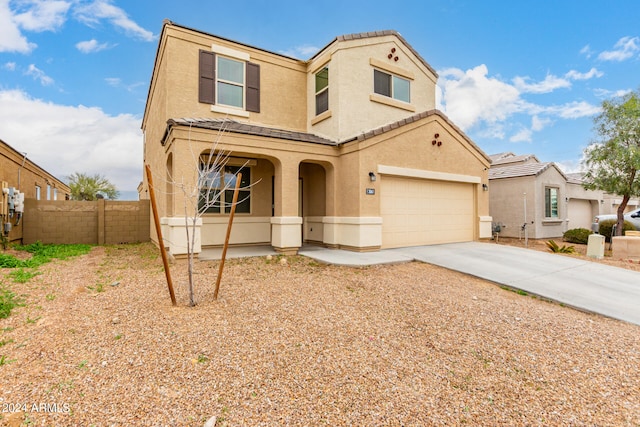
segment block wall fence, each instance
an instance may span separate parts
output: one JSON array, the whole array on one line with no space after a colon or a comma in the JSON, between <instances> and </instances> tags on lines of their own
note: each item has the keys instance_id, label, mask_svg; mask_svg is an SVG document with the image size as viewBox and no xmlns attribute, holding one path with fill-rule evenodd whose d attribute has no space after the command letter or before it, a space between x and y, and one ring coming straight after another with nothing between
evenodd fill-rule
<instances>
[{"instance_id":1,"label":"block wall fence","mask_svg":"<svg viewBox=\"0 0 640 427\"><path fill-rule=\"evenodd\" d=\"M86 201L47 201L31 199L26 199L23 223L23 244L28 245L37 242L57 244L112 244L146 242L150 240L150 205L148 200L136 201L112 201L108 200Z\"/></svg>"}]
</instances>

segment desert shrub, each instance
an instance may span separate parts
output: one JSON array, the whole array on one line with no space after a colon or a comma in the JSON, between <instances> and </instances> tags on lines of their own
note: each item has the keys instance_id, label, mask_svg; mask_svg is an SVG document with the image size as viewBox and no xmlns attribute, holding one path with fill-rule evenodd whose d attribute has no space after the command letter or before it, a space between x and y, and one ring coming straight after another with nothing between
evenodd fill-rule
<instances>
[{"instance_id":1,"label":"desert shrub","mask_svg":"<svg viewBox=\"0 0 640 427\"><path fill-rule=\"evenodd\" d=\"M604 220L599 223L599 234L605 236L606 241L609 242L610 240L611 232L614 224L616 224L616 220ZM623 227L623 231L631 230L635 230L635 227L628 221L624 221Z\"/></svg>"},{"instance_id":2,"label":"desert shrub","mask_svg":"<svg viewBox=\"0 0 640 427\"><path fill-rule=\"evenodd\" d=\"M22 301L10 290L2 287L0 287L0 319L7 318L10 314L13 308L23 305Z\"/></svg>"},{"instance_id":3,"label":"desert shrub","mask_svg":"<svg viewBox=\"0 0 640 427\"><path fill-rule=\"evenodd\" d=\"M592 232L591 230L583 228L577 228L571 229L566 231L563 235L563 240L570 243L583 244L587 244L589 236Z\"/></svg>"},{"instance_id":4,"label":"desert shrub","mask_svg":"<svg viewBox=\"0 0 640 427\"><path fill-rule=\"evenodd\" d=\"M546 242L546 244L550 251L554 253L563 253L568 254L576 252L574 246L569 246L563 245L561 248L554 240L550 240Z\"/></svg>"}]
</instances>

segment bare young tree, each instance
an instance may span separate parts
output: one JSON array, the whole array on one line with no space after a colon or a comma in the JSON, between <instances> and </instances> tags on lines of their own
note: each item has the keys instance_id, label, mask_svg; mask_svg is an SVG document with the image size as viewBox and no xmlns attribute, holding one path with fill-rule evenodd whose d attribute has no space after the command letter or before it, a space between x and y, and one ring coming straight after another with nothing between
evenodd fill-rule
<instances>
[{"instance_id":1,"label":"bare young tree","mask_svg":"<svg viewBox=\"0 0 640 427\"><path fill-rule=\"evenodd\" d=\"M248 195L234 202L225 199L224 195L233 191L240 182L246 183L238 187L241 192L246 192L255 184L242 179L240 170L247 166L248 161L238 167L232 169L228 167L230 156L229 152L219 149L219 144L228 126L229 120L225 119L207 151L194 152L191 137L192 122L189 123L189 135L188 139L193 163L191 170L194 174L188 179L182 177L178 180L169 174L170 183L184 196L184 214L187 248L189 306L196 306L194 286L194 267L196 240L196 233L199 220L206 212L215 212L224 213L247 200Z\"/></svg>"}]
</instances>

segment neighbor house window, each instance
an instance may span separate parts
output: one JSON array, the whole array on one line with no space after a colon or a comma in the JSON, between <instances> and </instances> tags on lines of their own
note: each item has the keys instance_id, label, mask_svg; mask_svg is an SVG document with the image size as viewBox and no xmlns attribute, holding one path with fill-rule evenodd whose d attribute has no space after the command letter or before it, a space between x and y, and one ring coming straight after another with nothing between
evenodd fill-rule
<instances>
[{"instance_id":1,"label":"neighbor house window","mask_svg":"<svg viewBox=\"0 0 640 427\"><path fill-rule=\"evenodd\" d=\"M211 171L203 181L203 185L200 189L200 195L198 206L200 212L209 213L230 213L233 200L233 195L236 184L237 173L243 173L242 174L235 212L240 213L250 213L251 201L251 192L250 188L251 176L251 171L249 167L225 166L223 171L221 170ZM205 169L204 161L201 165L201 171Z\"/></svg>"},{"instance_id":2,"label":"neighbor house window","mask_svg":"<svg viewBox=\"0 0 640 427\"><path fill-rule=\"evenodd\" d=\"M325 67L315 74L315 89L316 111L316 116L328 110L329 98L328 100L329 94L328 88L329 82L329 67Z\"/></svg>"},{"instance_id":3,"label":"neighbor house window","mask_svg":"<svg viewBox=\"0 0 640 427\"><path fill-rule=\"evenodd\" d=\"M50 201L51 193L51 189L50 185L47 185L46 196L48 201L49 199Z\"/></svg>"},{"instance_id":4,"label":"neighbor house window","mask_svg":"<svg viewBox=\"0 0 640 427\"><path fill-rule=\"evenodd\" d=\"M57 197L57 188L54 188L53 191L53 200L58 200Z\"/></svg>"},{"instance_id":5,"label":"neighbor house window","mask_svg":"<svg viewBox=\"0 0 640 427\"><path fill-rule=\"evenodd\" d=\"M409 103L410 101L410 81L404 78L374 69L374 93L392 98L401 101Z\"/></svg>"},{"instance_id":6,"label":"neighbor house window","mask_svg":"<svg viewBox=\"0 0 640 427\"><path fill-rule=\"evenodd\" d=\"M260 66L257 64L220 55L210 51L200 50L199 63L199 102L253 112L260 112Z\"/></svg>"},{"instance_id":7,"label":"neighbor house window","mask_svg":"<svg viewBox=\"0 0 640 427\"><path fill-rule=\"evenodd\" d=\"M559 218L558 211L558 188L547 187L545 190L545 218Z\"/></svg>"},{"instance_id":8,"label":"neighbor house window","mask_svg":"<svg viewBox=\"0 0 640 427\"><path fill-rule=\"evenodd\" d=\"M35 196L36 200L41 200L41 187L36 185L35 188Z\"/></svg>"}]
</instances>

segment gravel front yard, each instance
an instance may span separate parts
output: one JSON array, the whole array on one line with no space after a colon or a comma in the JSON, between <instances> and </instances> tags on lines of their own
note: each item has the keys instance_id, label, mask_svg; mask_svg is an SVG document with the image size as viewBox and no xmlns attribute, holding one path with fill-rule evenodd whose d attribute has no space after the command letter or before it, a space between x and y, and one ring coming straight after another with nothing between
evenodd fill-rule
<instances>
[{"instance_id":1,"label":"gravel front yard","mask_svg":"<svg viewBox=\"0 0 640 427\"><path fill-rule=\"evenodd\" d=\"M187 307L185 260L171 266L180 306L171 306L160 258L151 244L114 247L95 247L88 255L39 267L40 274L24 284L13 283L5 270L0 270L0 281L25 296L26 304L0 323L0 421L3 425L68 426L203 426L210 417L217 417L216 425L365 425L369 426L466 425L539 425L640 426L640 327L522 295L472 277L420 263L358 269L319 265L304 257L289 257L284 265L277 259L256 258L227 261L218 302L211 299L219 262L197 262L197 307Z\"/></svg>"}]
</instances>

